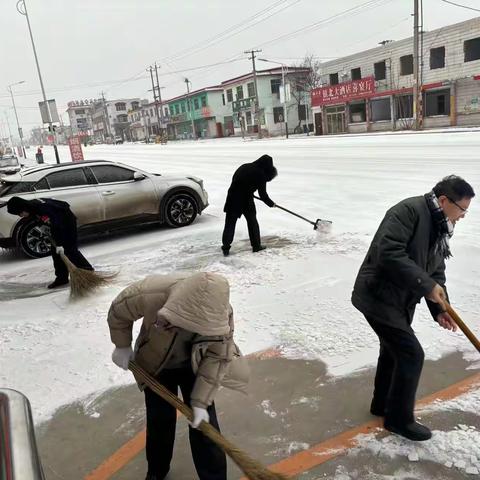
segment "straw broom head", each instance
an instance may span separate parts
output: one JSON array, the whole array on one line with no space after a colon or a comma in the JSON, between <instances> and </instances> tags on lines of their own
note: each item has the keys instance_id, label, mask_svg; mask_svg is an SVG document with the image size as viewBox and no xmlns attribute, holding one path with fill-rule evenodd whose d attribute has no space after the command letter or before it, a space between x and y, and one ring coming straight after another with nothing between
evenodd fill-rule
<instances>
[{"instance_id":1,"label":"straw broom head","mask_svg":"<svg viewBox=\"0 0 480 480\"><path fill-rule=\"evenodd\" d=\"M109 284L112 279L116 277L118 273L110 273L86 270L75 266L68 258L65 254L61 254L61 257L69 272L70 276L70 297L75 299L84 297L98 288Z\"/></svg>"},{"instance_id":2,"label":"straw broom head","mask_svg":"<svg viewBox=\"0 0 480 480\"><path fill-rule=\"evenodd\" d=\"M293 477L289 477L269 470L259 462L251 457L246 453L235 446L215 429L210 423L202 422L199 427L203 434L211 440L229 456L250 480L293 480ZM137 380L148 385L148 387L183 414L189 421L193 421L193 415L192 410L175 395L165 388L159 382L140 367L132 360L129 364L129 368L134 374Z\"/></svg>"}]
</instances>

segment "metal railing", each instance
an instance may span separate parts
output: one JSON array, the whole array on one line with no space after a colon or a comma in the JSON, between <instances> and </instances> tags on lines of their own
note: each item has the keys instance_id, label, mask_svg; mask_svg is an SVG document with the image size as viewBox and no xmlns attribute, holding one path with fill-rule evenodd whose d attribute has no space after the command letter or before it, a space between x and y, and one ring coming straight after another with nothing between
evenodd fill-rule
<instances>
[{"instance_id":1,"label":"metal railing","mask_svg":"<svg viewBox=\"0 0 480 480\"><path fill-rule=\"evenodd\" d=\"M45 480L37 448L34 428L29 400L20 392L9 389L0 389L0 480Z\"/></svg>"}]
</instances>

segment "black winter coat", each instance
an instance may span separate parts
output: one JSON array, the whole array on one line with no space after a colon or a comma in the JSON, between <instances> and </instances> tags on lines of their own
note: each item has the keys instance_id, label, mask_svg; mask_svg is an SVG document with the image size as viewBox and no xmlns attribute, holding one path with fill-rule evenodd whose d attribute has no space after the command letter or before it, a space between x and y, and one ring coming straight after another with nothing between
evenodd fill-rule
<instances>
[{"instance_id":1,"label":"black winter coat","mask_svg":"<svg viewBox=\"0 0 480 480\"><path fill-rule=\"evenodd\" d=\"M243 213L255 213L254 192L258 190L258 193L261 200L270 207L274 207L274 203L269 197L266 190L266 183L274 178L277 173L276 169L273 165L273 158L267 155L264 155L254 162L241 165L234 173L228 192L226 201L223 212L236 214L239 218Z\"/></svg>"},{"instance_id":2,"label":"black winter coat","mask_svg":"<svg viewBox=\"0 0 480 480\"><path fill-rule=\"evenodd\" d=\"M426 295L432 290L436 282L445 288L445 262L443 257L434 251L434 246L437 235L436 228L425 198L420 196L404 200L388 210L375 235L356 279L352 295L352 304L365 315L383 323L409 331L416 305ZM442 311L439 305L427 300L427 304L434 319Z\"/></svg>"}]
</instances>

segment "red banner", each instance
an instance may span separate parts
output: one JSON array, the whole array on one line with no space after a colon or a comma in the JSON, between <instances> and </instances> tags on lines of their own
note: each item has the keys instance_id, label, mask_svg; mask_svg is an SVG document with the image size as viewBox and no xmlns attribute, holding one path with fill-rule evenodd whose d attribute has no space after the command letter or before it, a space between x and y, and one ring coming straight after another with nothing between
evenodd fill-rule
<instances>
[{"instance_id":1,"label":"red banner","mask_svg":"<svg viewBox=\"0 0 480 480\"><path fill-rule=\"evenodd\" d=\"M353 100L371 97L375 92L375 80L373 76L362 79L343 83L336 85L327 86L314 89L311 93L311 101L312 107L317 106L328 105L347 102Z\"/></svg>"},{"instance_id":2,"label":"red banner","mask_svg":"<svg viewBox=\"0 0 480 480\"><path fill-rule=\"evenodd\" d=\"M68 140L71 156L73 162L79 162L84 160L80 137L76 136L72 137L69 137Z\"/></svg>"}]
</instances>

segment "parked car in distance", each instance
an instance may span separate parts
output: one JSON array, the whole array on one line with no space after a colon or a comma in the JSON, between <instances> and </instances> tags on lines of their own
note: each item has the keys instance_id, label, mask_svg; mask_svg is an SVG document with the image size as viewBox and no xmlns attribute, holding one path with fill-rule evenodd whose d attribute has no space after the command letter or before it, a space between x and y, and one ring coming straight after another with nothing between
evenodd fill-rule
<instances>
[{"instance_id":1,"label":"parked car in distance","mask_svg":"<svg viewBox=\"0 0 480 480\"><path fill-rule=\"evenodd\" d=\"M10 175L18 172L21 170L22 166L18 159L15 155L4 155L0 157L0 176L6 175Z\"/></svg>"},{"instance_id":2,"label":"parked car in distance","mask_svg":"<svg viewBox=\"0 0 480 480\"><path fill-rule=\"evenodd\" d=\"M124 141L122 137L117 135L117 136L114 137L114 143L117 144L123 144Z\"/></svg>"},{"instance_id":3,"label":"parked car in distance","mask_svg":"<svg viewBox=\"0 0 480 480\"><path fill-rule=\"evenodd\" d=\"M36 218L22 218L8 214L5 204L13 196L19 196L28 200L40 198L52 198L68 202L77 217L80 238L85 235L93 235L107 232L128 226L155 222L173 227L183 227L191 224L195 219L208 205L208 195L204 188L202 180L193 176L170 176L151 173L121 163L99 160L76 163L64 163L57 165L43 165L25 169L16 174L0 179L0 248L18 248L27 256L35 258L50 255L49 226Z\"/></svg>"}]
</instances>

